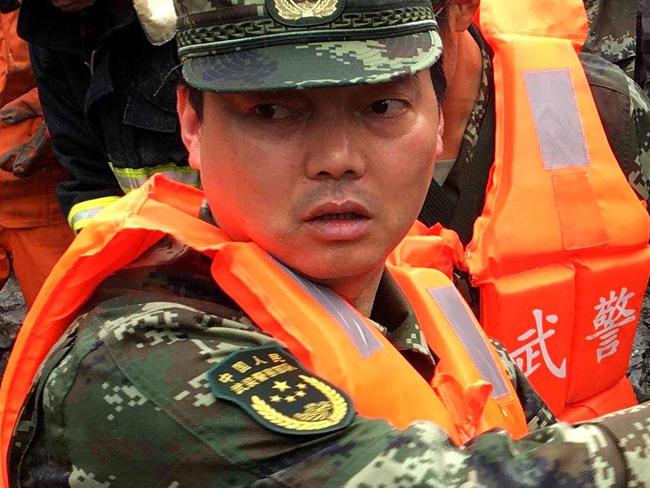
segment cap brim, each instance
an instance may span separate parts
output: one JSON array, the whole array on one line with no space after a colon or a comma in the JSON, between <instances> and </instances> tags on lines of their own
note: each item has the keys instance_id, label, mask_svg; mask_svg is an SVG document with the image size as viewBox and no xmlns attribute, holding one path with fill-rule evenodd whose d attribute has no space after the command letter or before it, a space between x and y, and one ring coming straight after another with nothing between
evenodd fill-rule
<instances>
[{"instance_id":1,"label":"cap brim","mask_svg":"<svg viewBox=\"0 0 650 488\"><path fill-rule=\"evenodd\" d=\"M209 54L188 58L183 65L183 76L188 84L200 90L223 92L238 92L340 86L369 83L382 83L399 77L416 73L432 66L439 58L442 51L442 44L439 34L435 30L395 37L360 41L336 41L318 42L299 45L280 45L229 53Z\"/></svg>"}]
</instances>

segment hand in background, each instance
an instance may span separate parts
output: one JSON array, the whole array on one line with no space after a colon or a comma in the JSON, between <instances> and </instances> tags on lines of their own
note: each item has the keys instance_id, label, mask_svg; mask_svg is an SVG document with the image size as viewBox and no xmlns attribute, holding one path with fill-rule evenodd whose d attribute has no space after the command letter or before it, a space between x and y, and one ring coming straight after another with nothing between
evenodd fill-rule
<instances>
[{"instance_id":1,"label":"hand in background","mask_svg":"<svg viewBox=\"0 0 650 488\"><path fill-rule=\"evenodd\" d=\"M49 146L49 138L46 125L42 122L30 140L23 144L13 148L0 156L0 167L2 170L12 172L15 176L24 178L29 176L51 164L53 160Z\"/></svg>"},{"instance_id":2,"label":"hand in background","mask_svg":"<svg viewBox=\"0 0 650 488\"><path fill-rule=\"evenodd\" d=\"M7 125L15 125L25 121L42 115L40 104L37 91L35 89L8 103L0 109L0 123Z\"/></svg>"}]
</instances>

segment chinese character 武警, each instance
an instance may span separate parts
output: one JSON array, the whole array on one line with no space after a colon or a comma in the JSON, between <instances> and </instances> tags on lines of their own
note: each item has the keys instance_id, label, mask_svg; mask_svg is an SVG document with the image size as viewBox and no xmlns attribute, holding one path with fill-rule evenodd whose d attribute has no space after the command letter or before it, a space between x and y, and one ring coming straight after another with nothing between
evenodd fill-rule
<instances>
[{"instance_id":1,"label":"chinese character \u6b66\u8b66","mask_svg":"<svg viewBox=\"0 0 650 488\"><path fill-rule=\"evenodd\" d=\"M597 311L596 316L593 321L593 325L596 332L585 339L592 341L596 339L600 341L599 346L596 352L598 363L602 362L602 360L617 353L620 342L618 338L618 333L621 328L627 324L633 322L636 318L635 310L628 307L628 301L634 297L634 292L628 292L627 288L623 287L618 295L612 289L609 298L601 297L598 305L593 308Z\"/></svg>"},{"instance_id":2,"label":"chinese character \u6b66\u8b66","mask_svg":"<svg viewBox=\"0 0 650 488\"><path fill-rule=\"evenodd\" d=\"M525 344L510 354L527 378L538 370L541 365L538 359L540 356L548 370L557 378L566 378L566 358L563 358L560 366L557 366L552 359L547 346L547 340L555 334L556 330L552 328L544 331L544 319L551 325L556 325L559 319L557 315L547 315L545 318L542 309L534 309L533 314L536 325L521 335L516 339L520 342L525 342Z\"/></svg>"}]
</instances>

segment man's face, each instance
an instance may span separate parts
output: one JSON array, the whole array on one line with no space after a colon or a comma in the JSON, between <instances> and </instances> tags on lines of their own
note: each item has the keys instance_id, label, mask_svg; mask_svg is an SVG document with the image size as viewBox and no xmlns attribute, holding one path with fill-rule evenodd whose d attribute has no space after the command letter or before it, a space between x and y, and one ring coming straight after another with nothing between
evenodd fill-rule
<instances>
[{"instance_id":1,"label":"man's face","mask_svg":"<svg viewBox=\"0 0 650 488\"><path fill-rule=\"evenodd\" d=\"M440 149L439 112L429 74L425 72L387 84L333 88L238 94L204 93L204 114L201 122L187 103L186 92L180 91L179 106L184 138L193 164L200 168L204 190L214 216L220 226L234 240L252 240L280 261L308 277L326 283L374 272L383 268L385 257L404 236L418 215L431 179L435 155Z\"/></svg>"}]
</instances>

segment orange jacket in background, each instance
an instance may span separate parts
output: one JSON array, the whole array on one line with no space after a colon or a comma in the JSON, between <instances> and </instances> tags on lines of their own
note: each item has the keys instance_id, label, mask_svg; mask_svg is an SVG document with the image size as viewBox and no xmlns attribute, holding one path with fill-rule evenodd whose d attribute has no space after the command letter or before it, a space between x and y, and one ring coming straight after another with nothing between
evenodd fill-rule
<instances>
[{"instance_id":1,"label":"orange jacket in background","mask_svg":"<svg viewBox=\"0 0 650 488\"><path fill-rule=\"evenodd\" d=\"M0 160L4 166L0 170L0 288L13 270L25 298L27 305L31 305L50 270L72 239L72 235L66 227L55 192L58 183L64 179L67 173L56 161L50 147L32 74L27 43L17 37L16 30L18 11L0 15ZM18 172L23 171L31 175L18 177L13 174L14 170Z\"/></svg>"},{"instance_id":2,"label":"orange jacket in background","mask_svg":"<svg viewBox=\"0 0 650 488\"><path fill-rule=\"evenodd\" d=\"M18 11L0 15L0 155L31 140L43 121L42 113L35 82L31 70L28 45L17 36L16 29ZM0 228L24 228L49 225L61 221L62 215L55 194L56 185L65 177L66 172L55 160L50 150L46 157L50 158L51 164L28 178L17 178L10 171L0 170ZM2 122L3 109L9 104L19 107L27 118L16 124Z\"/></svg>"}]
</instances>

